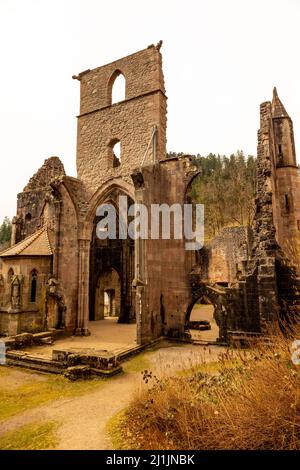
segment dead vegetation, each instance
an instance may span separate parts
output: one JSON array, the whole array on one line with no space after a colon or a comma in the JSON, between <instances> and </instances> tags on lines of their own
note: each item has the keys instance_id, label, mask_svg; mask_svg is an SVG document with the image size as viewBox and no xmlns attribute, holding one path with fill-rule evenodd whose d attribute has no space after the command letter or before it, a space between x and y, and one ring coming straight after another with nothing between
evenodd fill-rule
<instances>
[{"instance_id":1,"label":"dead vegetation","mask_svg":"<svg viewBox=\"0 0 300 470\"><path fill-rule=\"evenodd\" d=\"M292 339L277 334L267 346L256 346L253 350L229 351L221 354L218 363L209 367L198 365L183 374L158 378L149 370L143 372L144 386L136 396L118 423L118 437L114 429L114 436L119 448L136 449L221 449L300 450L300 365L295 365L291 359L291 351Z\"/></svg>"}]
</instances>

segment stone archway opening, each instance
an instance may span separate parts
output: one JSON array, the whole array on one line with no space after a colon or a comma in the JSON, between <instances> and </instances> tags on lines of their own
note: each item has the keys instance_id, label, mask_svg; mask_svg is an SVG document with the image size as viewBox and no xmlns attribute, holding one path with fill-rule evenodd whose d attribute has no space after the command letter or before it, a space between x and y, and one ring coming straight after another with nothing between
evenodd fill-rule
<instances>
[{"instance_id":1,"label":"stone archway opening","mask_svg":"<svg viewBox=\"0 0 300 470\"><path fill-rule=\"evenodd\" d=\"M113 318L117 320L119 319L121 310L121 282L120 277L118 273L115 269L111 268L100 273L96 286L94 298L95 298L94 316L93 320L102 320L106 318Z\"/></svg>"},{"instance_id":2,"label":"stone archway opening","mask_svg":"<svg viewBox=\"0 0 300 470\"><path fill-rule=\"evenodd\" d=\"M116 237L112 238L100 239L97 235L97 225L103 216L95 216L93 224L93 229L90 252L89 300L89 322L107 319L115 320L115 323L124 323L126 324L135 323L135 309L132 285L134 277L134 241L130 238L119 237L119 224L118 201L120 195L125 196L118 188L113 188L106 200L102 203L111 204L115 207L117 217L116 224ZM127 199L128 207L134 203L129 196Z\"/></svg>"},{"instance_id":3,"label":"stone archway opening","mask_svg":"<svg viewBox=\"0 0 300 470\"><path fill-rule=\"evenodd\" d=\"M219 326L218 326L214 315L215 311L215 307L211 300L206 294L200 296L197 300L192 303L189 308L187 314L186 323L186 327L193 342L194 341L217 341L219 337Z\"/></svg>"},{"instance_id":4,"label":"stone archway opening","mask_svg":"<svg viewBox=\"0 0 300 470\"><path fill-rule=\"evenodd\" d=\"M115 290L114 289L109 289L104 291L104 317L114 317L118 316L117 312L116 311Z\"/></svg>"}]
</instances>

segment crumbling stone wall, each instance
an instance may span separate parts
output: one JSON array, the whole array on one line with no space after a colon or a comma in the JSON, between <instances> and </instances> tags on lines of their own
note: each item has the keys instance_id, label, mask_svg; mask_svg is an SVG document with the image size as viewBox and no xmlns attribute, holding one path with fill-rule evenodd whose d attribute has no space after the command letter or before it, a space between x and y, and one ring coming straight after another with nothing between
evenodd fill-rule
<instances>
[{"instance_id":1,"label":"crumbling stone wall","mask_svg":"<svg viewBox=\"0 0 300 470\"><path fill-rule=\"evenodd\" d=\"M78 178L67 177L58 156L48 159L18 196L17 215L13 222L13 243L20 241L47 223L55 233L52 250L44 274L50 272L53 284L45 286L45 295L39 291L39 301L54 314L58 307L65 312L64 323L68 332L87 335L91 299L94 294L95 280L99 273L90 259L98 247L94 242L96 208L101 203L114 201L117 194L125 194L136 202L145 204L150 214L152 204L185 204L188 186L199 170L190 157L166 158L166 99L159 44L96 69L84 71L74 78L80 80L80 114L78 118L77 151L77 164ZM300 184L296 162L292 122L279 99L275 89L272 103L261 104L258 143L256 211L252 230L244 228L227 228L199 253L186 251L184 239L135 240L133 277L133 248L128 242L121 251L119 247L106 251L106 258L116 258L122 265L121 297L127 313L127 319L132 320L136 311L138 343L145 343L162 335L182 338L186 336L187 313L199 293L209 291L216 309L216 316L222 340L227 340L227 331L261 332L270 322L296 315L299 311L300 288L298 279L300 238ZM34 323L34 312L22 310L17 321L10 316L0 315L0 332L28 327L27 320ZM112 104L112 89L115 78L122 73L126 80L126 92L124 101ZM16 270L28 276L31 262L14 260ZM0 304L5 305L5 268L0 281ZM118 140L121 144L121 160L117 163L112 147ZM98 256L99 267L105 256Z\"/></svg>"},{"instance_id":2,"label":"crumbling stone wall","mask_svg":"<svg viewBox=\"0 0 300 470\"><path fill-rule=\"evenodd\" d=\"M227 283L231 283L235 281L244 273L246 264L250 254L249 252L251 244L251 231L249 227L224 227L219 234L197 253L197 263L201 272L201 278L208 282L214 283L218 282Z\"/></svg>"},{"instance_id":3,"label":"crumbling stone wall","mask_svg":"<svg viewBox=\"0 0 300 470\"><path fill-rule=\"evenodd\" d=\"M200 251L196 264L191 273L192 292L199 290L203 282L213 282L218 283L220 301L225 311L218 317L220 329L223 339L227 336L226 331L232 334L242 331L247 332L266 332L271 326L293 321L299 316L300 310L299 256L300 228L299 224L300 196L299 188L300 182L296 161L292 122L278 97L276 89L274 89L273 101L262 103L260 107L260 127L258 138L256 208L252 230L253 237L248 238L247 247L240 259L235 256L238 244L224 243L224 236L222 232L210 246ZM239 259L238 267L238 275L234 276L234 259ZM224 280L233 282L224 288ZM226 259L230 259L229 266L226 265Z\"/></svg>"},{"instance_id":4,"label":"crumbling stone wall","mask_svg":"<svg viewBox=\"0 0 300 470\"><path fill-rule=\"evenodd\" d=\"M17 243L33 233L43 225L43 220L42 215L45 203L47 199L47 194L50 188L50 183L53 179L61 177L65 175L65 171L63 165L58 157L50 157L44 161L43 165L29 181L22 192L18 194L17 209L16 217L13 221L14 226L13 231L12 244Z\"/></svg>"},{"instance_id":5,"label":"crumbling stone wall","mask_svg":"<svg viewBox=\"0 0 300 470\"><path fill-rule=\"evenodd\" d=\"M78 291L78 237L77 232L78 228L77 211L81 204L81 200L73 202L74 195L65 183L67 181L72 188L77 186L69 182L73 178L66 177L64 168L58 157L50 157L30 180L23 192L18 195L17 215L13 222L14 230L14 237L13 244L20 241L46 224L51 228L51 250L54 255L47 257L47 270L43 269L45 257L41 256L35 256L32 263L28 257L21 257L17 256L10 260L3 259L3 271L5 276L5 266L8 262L15 267L14 271L20 274L24 280L22 284L22 303L19 314L17 327L18 331L26 327L27 332L38 328L43 329L43 324L47 307L47 280L50 276L54 277L59 285L61 298L60 302L64 303L65 313L65 327L72 334L76 326ZM27 270L36 269L38 274L37 279L37 301L33 307L36 312L35 319L30 315L26 315L32 307L27 305L27 299L29 294L30 272ZM57 301L53 297L55 310ZM40 279L42 266L43 278ZM32 319L32 326L28 325Z\"/></svg>"},{"instance_id":6,"label":"crumbling stone wall","mask_svg":"<svg viewBox=\"0 0 300 470\"><path fill-rule=\"evenodd\" d=\"M79 267L77 331L87 335L92 282L91 262L94 221L97 205L109 201L113 187L134 199L134 188L131 176L133 170L142 164L165 159L166 123L166 100L162 67L162 61L159 44L101 67L86 71L75 77L80 81L80 114L78 118L77 151L77 165L78 177L82 182L86 192L88 205L79 214ZM115 104L111 103L112 90L114 79L122 72L126 81L126 93L125 100ZM132 318L135 309L127 303L131 296L131 281L129 285L131 265L130 260L126 264L126 279L122 284L124 290L123 297L126 301L126 317ZM120 141L121 147L120 165L116 166L112 148L115 141Z\"/></svg>"},{"instance_id":7,"label":"crumbling stone wall","mask_svg":"<svg viewBox=\"0 0 300 470\"><path fill-rule=\"evenodd\" d=\"M150 147L145 159L145 163L165 158L166 126L166 100L162 67L162 58L158 47L152 46L146 49L101 67L83 72L76 77L80 82L80 114L78 118L77 149L77 166L78 178L82 180L87 188L94 192L108 179L120 177L132 185L131 175L132 171L140 166L152 135L154 126L157 126L156 147L153 156L153 146ZM125 100L111 105L111 93L114 80L119 73L123 74L126 80L126 95ZM112 148L112 143L117 140L121 142L121 164L115 168Z\"/></svg>"},{"instance_id":8,"label":"crumbling stone wall","mask_svg":"<svg viewBox=\"0 0 300 470\"><path fill-rule=\"evenodd\" d=\"M66 186L65 181L66 177L62 180L54 181L52 184L55 196L54 200L56 217L55 222L55 241L53 257L53 274L58 280L64 303L66 308L65 317L65 325L67 330L72 334L76 326L76 319L78 304L78 254L79 250L78 243L78 217L76 207L72 197Z\"/></svg>"},{"instance_id":9,"label":"crumbling stone wall","mask_svg":"<svg viewBox=\"0 0 300 470\"><path fill-rule=\"evenodd\" d=\"M136 260L136 306L138 342L145 342L162 335L180 338L185 338L185 321L186 313L191 297L191 289L188 275L195 263L195 252L185 250L185 238L174 239L174 221L171 216L171 239L158 239L138 240L135 248ZM151 214L151 204L166 204L170 206L175 203L181 204L182 211L186 198L186 190L191 180L198 171L190 157L164 159L156 164L144 167L133 174L136 194L136 201L144 204Z\"/></svg>"}]
</instances>

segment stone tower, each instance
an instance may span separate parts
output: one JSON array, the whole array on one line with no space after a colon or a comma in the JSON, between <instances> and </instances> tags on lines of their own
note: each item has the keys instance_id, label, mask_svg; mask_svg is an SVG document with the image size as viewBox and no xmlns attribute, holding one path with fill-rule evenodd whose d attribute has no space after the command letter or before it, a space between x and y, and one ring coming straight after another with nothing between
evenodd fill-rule
<instances>
[{"instance_id":1,"label":"stone tower","mask_svg":"<svg viewBox=\"0 0 300 470\"><path fill-rule=\"evenodd\" d=\"M160 48L158 44L101 67L85 71L74 77L80 81L80 114L78 118L77 147L77 167L78 177L92 193L108 180L120 177L132 185L131 172L140 165L147 150L147 154L143 163L148 164L165 158L166 136L166 100ZM126 81L125 92L125 99L116 103L112 103L112 91L115 79L122 74ZM120 161L116 162L113 148L116 142L120 142L121 154ZM152 136L154 127L158 130L155 136L155 144L147 148Z\"/></svg>"},{"instance_id":2,"label":"stone tower","mask_svg":"<svg viewBox=\"0 0 300 470\"><path fill-rule=\"evenodd\" d=\"M296 156L294 139L293 124L292 120L286 111L278 96L276 88L273 89L273 98L271 106L273 147L273 169L273 215L277 241L292 262L299 267L300 249L300 183L299 172L296 161Z\"/></svg>"}]
</instances>

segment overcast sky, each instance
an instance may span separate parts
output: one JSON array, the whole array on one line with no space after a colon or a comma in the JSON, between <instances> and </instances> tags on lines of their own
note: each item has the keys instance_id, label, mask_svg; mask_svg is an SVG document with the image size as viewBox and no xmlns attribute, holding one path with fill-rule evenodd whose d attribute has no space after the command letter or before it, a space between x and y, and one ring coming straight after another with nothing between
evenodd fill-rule
<instances>
[{"instance_id":1,"label":"overcast sky","mask_svg":"<svg viewBox=\"0 0 300 470\"><path fill-rule=\"evenodd\" d=\"M168 150L206 154L210 152L229 154L241 148L247 154L256 154L256 140L259 123L259 103L271 99L273 86L277 86L279 95L294 122L296 149L300 141L300 70L299 57L300 35L300 0L78 0L0 0L0 109L1 131L0 145L1 167L0 222L5 215L11 217L15 214L17 193L21 191L32 174L42 165L45 158L56 154L61 158L69 175L76 176L76 116L79 110L79 82L71 79L72 75L107 63L163 40L162 52L168 102Z\"/></svg>"}]
</instances>

